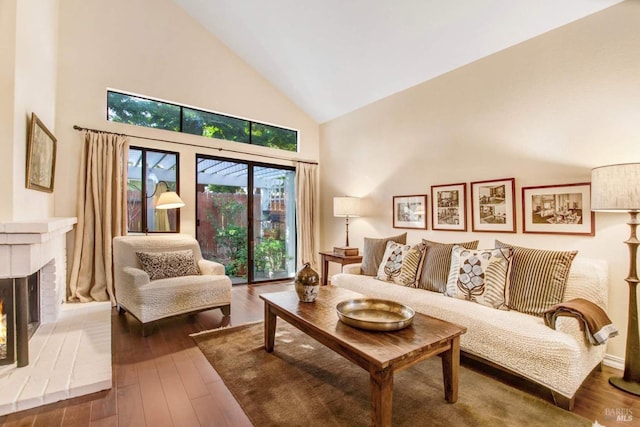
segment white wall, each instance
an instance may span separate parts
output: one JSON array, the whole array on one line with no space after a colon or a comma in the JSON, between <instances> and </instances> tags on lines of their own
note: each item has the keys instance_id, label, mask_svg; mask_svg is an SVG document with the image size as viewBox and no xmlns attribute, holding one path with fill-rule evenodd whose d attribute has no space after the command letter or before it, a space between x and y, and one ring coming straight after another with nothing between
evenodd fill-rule
<instances>
[{"instance_id":1,"label":"white wall","mask_svg":"<svg viewBox=\"0 0 640 427\"><path fill-rule=\"evenodd\" d=\"M54 211L54 195L25 188L26 150L28 131L33 111L55 135L55 100L57 65L57 46L58 0L6 0L1 3L0 15L2 62L0 69L0 87L2 95L0 102L0 114L2 121L0 156L3 166L0 170L0 177L3 193L11 195L0 209L0 221L41 219L52 216Z\"/></svg>"},{"instance_id":2,"label":"white wall","mask_svg":"<svg viewBox=\"0 0 640 427\"><path fill-rule=\"evenodd\" d=\"M369 206L368 216L350 221L350 241L362 248L363 237L392 235L404 231L392 228L392 196L397 195L429 194L431 185L509 178L516 178L517 234L431 231L431 218L428 231L409 230L408 242L417 242L422 238L445 242L479 239L482 247L492 247L494 238L520 245L543 248L578 249L581 256L607 259L610 265L610 315L622 334L609 343L608 354L624 357L627 318L628 288L623 280L628 271L628 250L622 242L628 237L627 217L613 214L596 214L596 237L522 234L521 187L588 182L591 167L620 162L640 162L640 25L640 3L628 1L483 59L332 121L321 126L322 202L321 244L324 249L344 242L344 219L332 217L332 197L337 195L364 196Z\"/></svg>"},{"instance_id":3,"label":"white wall","mask_svg":"<svg viewBox=\"0 0 640 427\"><path fill-rule=\"evenodd\" d=\"M88 2L81 0L64 0L60 6L60 39L56 129L61 142L59 149L59 172L55 186L66 189L56 200L55 211L57 216L75 216L77 178L82 135L72 129L73 125L181 142L196 145L189 146L132 138L130 144L180 152L180 182L181 196L187 205L181 209L181 232L195 235L195 153L206 154L292 165L291 160L275 161L264 158L264 154L314 160L319 158L319 127L315 122L198 24L171 0L120 0L105 2ZM299 154L278 150L204 138L191 135L115 123L106 121L106 88L117 89L299 130ZM210 147L229 148L248 152L252 155L240 155L216 150Z\"/></svg>"}]
</instances>

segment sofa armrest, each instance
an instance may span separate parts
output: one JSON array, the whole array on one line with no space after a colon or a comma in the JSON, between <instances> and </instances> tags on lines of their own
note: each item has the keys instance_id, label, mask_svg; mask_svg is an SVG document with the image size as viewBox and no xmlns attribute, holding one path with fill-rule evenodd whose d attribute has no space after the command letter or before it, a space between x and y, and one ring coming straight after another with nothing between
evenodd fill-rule
<instances>
[{"instance_id":1,"label":"sofa armrest","mask_svg":"<svg viewBox=\"0 0 640 427\"><path fill-rule=\"evenodd\" d=\"M139 286L147 284L150 282L149 276L144 270L132 267L123 267L122 272L129 280L133 285Z\"/></svg>"},{"instance_id":2,"label":"sofa armrest","mask_svg":"<svg viewBox=\"0 0 640 427\"><path fill-rule=\"evenodd\" d=\"M217 262L204 259L200 259L198 262L198 267L202 275L225 275L225 268L223 264Z\"/></svg>"},{"instance_id":3,"label":"sofa armrest","mask_svg":"<svg viewBox=\"0 0 640 427\"><path fill-rule=\"evenodd\" d=\"M584 341L586 344L591 345L586 338L585 333L582 328L582 325L578 319L574 317L568 316L558 316L556 319L556 325L555 329L560 332L564 333L573 337L580 342Z\"/></svg>"},{"instance_id":4,"label":"sofa armrest","mask_svg":"<svg viewBox=\"0 0 640 427\"><path fill-rule=\"evenodd\" d=\"M352 264L348 264L343 266L342 268L342 272L348 274L354 274L358 275L362 274L361 263L356 263Z\"/></svg>"}]
</instances>

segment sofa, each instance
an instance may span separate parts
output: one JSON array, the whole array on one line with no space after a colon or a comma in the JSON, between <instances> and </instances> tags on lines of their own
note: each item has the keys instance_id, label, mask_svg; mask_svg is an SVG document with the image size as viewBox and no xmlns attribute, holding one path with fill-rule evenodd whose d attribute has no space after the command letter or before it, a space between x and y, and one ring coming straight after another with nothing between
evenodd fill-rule
<instances>
[{"instance_id":1,"label":"sofa","mask_svg":"<svg viewBox=\"0 0 640 427\"><path fill-rule=\"evenodd\" d=\"M114 280L115 297L119 313L128 312L142 323L142 335L146 336L150 330L151 323L164 318L216 308L220 308L225 316L230 315L232 281L225 274L225 267L219 263L203 259L198 242L192 236L180 234L164 234L150 236L136 235L114 237L113 242Z\"/></svg>"},{"instance_id":2,"label":"sofa","mask_svg":"<svg viewBox=\"0 0 640 427\"><path fill-rule=\"evenodd\" d=\"M569 410L573 409L575 394L587 376L595 369L600 367L605 355L606 345L590 345L578 320L573 317L558 317L554 330L545 324L543 317L508 309L500 309L436 292L383 280L362 273L362 264L345 265L342 272L331 277L330 284L372 297L392 300L409 306L418 312L458 324L467 328L467 333L462 335L460 341L461 351L473 359L481 359L489 364L542 386L551 392L551 397L556 405ZM571 262L562 299L566 301L576 298L583 298L606 310L608 295L608 267L605 261L576 257Z\"/></svg>"}]
</instances>

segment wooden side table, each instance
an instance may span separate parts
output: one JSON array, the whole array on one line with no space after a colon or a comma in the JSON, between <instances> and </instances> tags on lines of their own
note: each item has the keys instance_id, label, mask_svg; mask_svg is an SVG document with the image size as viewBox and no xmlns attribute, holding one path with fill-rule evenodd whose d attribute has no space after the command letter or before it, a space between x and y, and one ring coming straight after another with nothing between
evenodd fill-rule
<instances>
[{"instance_id":1,"label":"wooden side table","mask_svg":"<svg viewBox=\"0 0 640 427\"><path fill-rule=\"evenodd\" d=\"M350 256L342 256L334 254L333 251L321 251L320 254L322 258L322 273L321 280L323 286L326 286L328 282L328 263L331 262L339 263L342 266L350 264L358 263L362 261L362 255Z\"/></svg>"}]
</instances>

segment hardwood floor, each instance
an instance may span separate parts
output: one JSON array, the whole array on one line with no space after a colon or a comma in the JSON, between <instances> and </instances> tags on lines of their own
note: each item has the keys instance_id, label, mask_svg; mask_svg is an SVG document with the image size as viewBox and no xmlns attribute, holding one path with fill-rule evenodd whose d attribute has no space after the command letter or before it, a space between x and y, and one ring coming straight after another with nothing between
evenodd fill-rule
<instances>
[{"instance_id":1,"label":"hardwood floor","mask_svg":"<svg viewBox=\"0 0 640 427\"><path fill-rule=\"evenodd\" d=\"M216 373L195 345L189 334L213 328L263 320L263 302L257 296L261 293L291 289L292 285L286 284L244 285L234 286L232 293L232 312L230 318L224 318L218 310L200 313L194 316L171 319L158 324L151 335L145 338L141 337L139 323L128 315L120 316L114 311L112 322L113 385L110 390L64 401L0 417L0 426L105 426L154 426L199 426L238 427L251 425L244 413ZM574 412L606 426L636 426L640 417L640 399L616 389L608 384L608 376L622 374L617 370L605 366L602 371L592 373L577 394ZM507 382L518 382L487 367L464 359L462 365L481 371ZM618 415L626 416L628 421L615 421ZM527 385L517 383L518 387L529 389Z\"/></svg>"}]
</instances>

